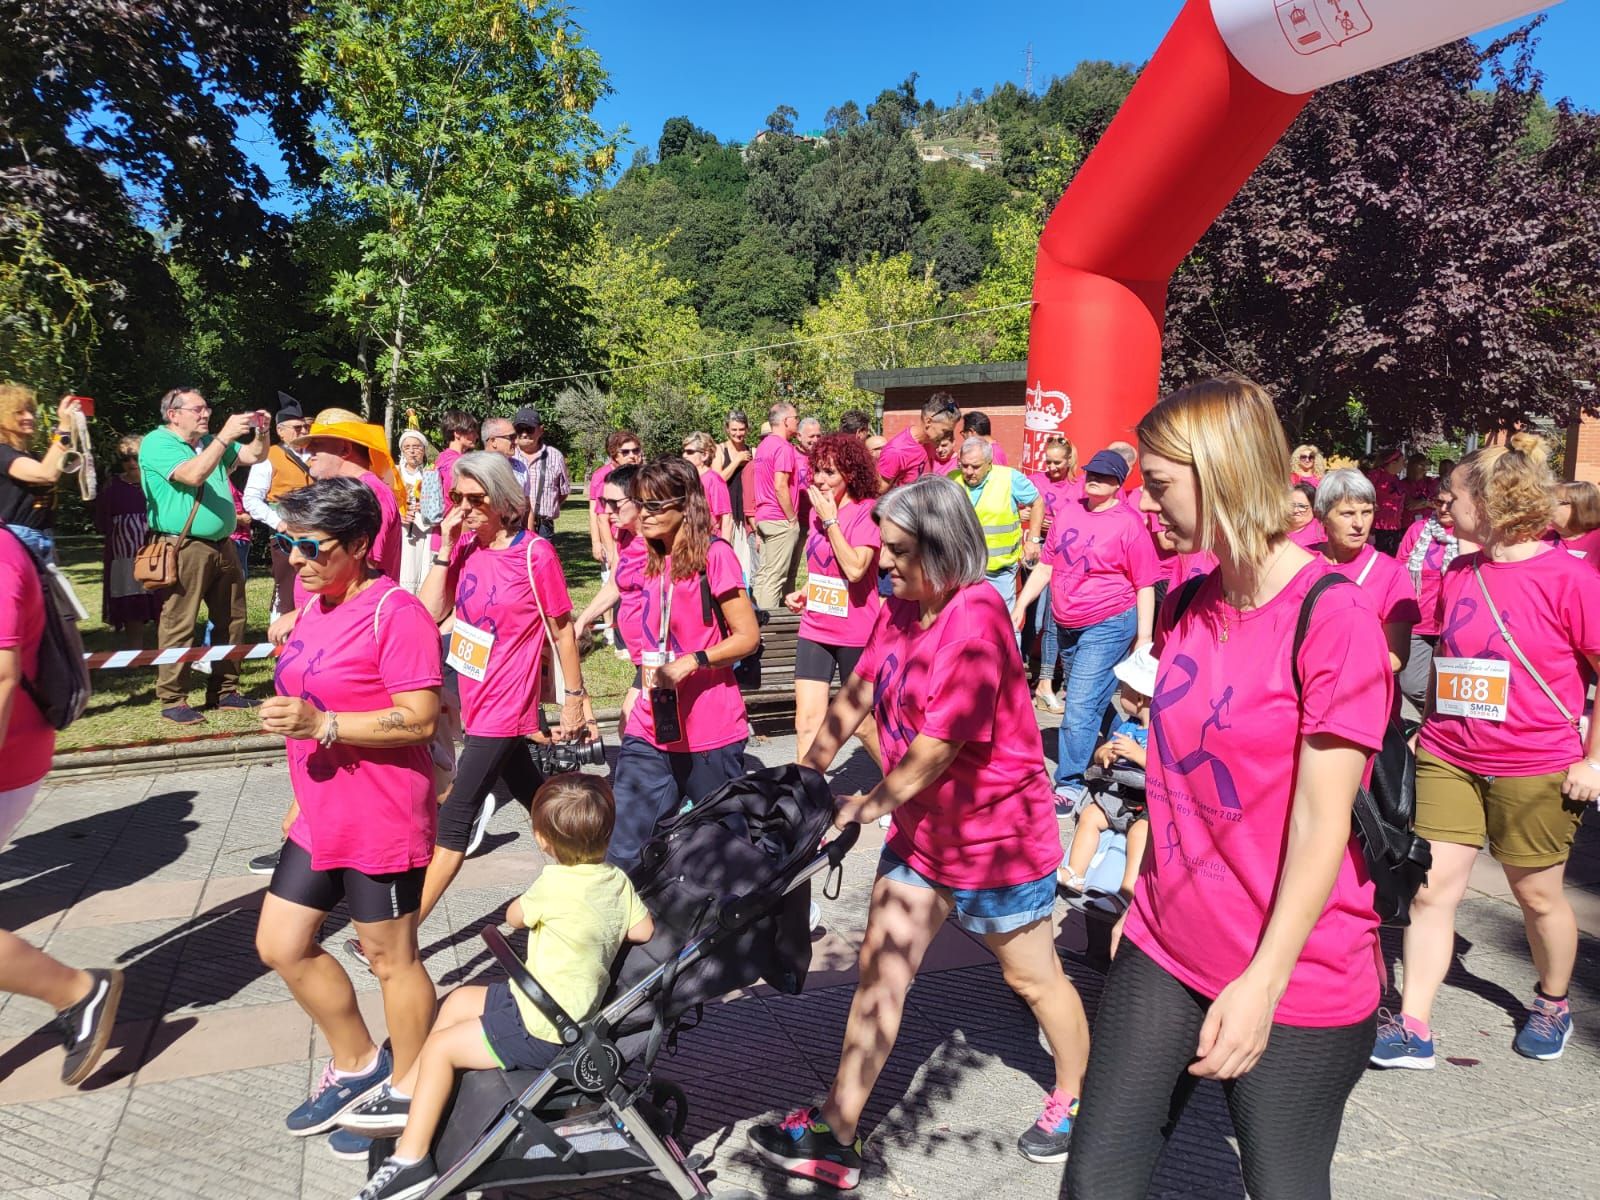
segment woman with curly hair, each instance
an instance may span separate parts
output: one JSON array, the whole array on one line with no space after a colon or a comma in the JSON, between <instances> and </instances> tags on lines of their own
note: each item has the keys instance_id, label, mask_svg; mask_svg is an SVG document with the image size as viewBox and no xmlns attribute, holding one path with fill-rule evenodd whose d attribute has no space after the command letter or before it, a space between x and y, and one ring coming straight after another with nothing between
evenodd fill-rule
<instances>
[{"instance_id":1,"label":"woman with curly hair","mask_svg":"<svg viewBox=\"0 0 1600 1200\"><path fill-rule=\"evenodd\" d=\"M1290 473L1290 486L1306 482L1314 489L1320 484L1321 478L1328 470L1327 462L1316 445L1302 444L1294 448L1291 456Z\"/></svg>"},{"instance_id":2,"label":"woman with curly hair","mask_svg":"<svg viewBox=\"0 0 1600 1200\"><path fill-rule=\"evenodd\" d=\"M802 617L797 641L795 675L797 761L803 760L824 718L836 669L841 685L848 681L868 639L881 604L877 588L877 564L881 542L872 512L878 489L877 469L863 443L850 434L831 434L820 439L811 451L810 526L805 552L808 577L804 587L785 596L786 607ZM869 717L857 733L875 760L878 756L876 732Z\"/></svg>"},{"instance_id":3,"label":"woman with curly hair","mask_svg":"<svg viewBox=\"0 0 1600 1200\"><path fill-rule=\"evenodd\" d=\"M1480 848L1487 843L1520 906L1538 979L1529 1017L1512 1042L1517 1053L1543 1061L1559 1057L1573 1029L1567 994L1579 947L1576 918L1564 891L1564 871L1585 806L1600 798L1600 721L1579 732L1588 685L1600 665L1600 596L1590 568L1546 539L1556 500L1546 442L1533 433L1517 432L1503 445L1485 446L1466 457L1449 478L1455 536L1481 548L1458 557L1444 570L1440 603L1442 624L1433 659L1434 676L1417 745L1415 832L1431 841L1433 858L1427 886L1416 895L1404 935L1402 1008L1380 1026L1371 1060L1374 1066L1431 1069L1434 1065L1432 1004L1454 957L1454 919Z\"/></svg>"}]
</instances>

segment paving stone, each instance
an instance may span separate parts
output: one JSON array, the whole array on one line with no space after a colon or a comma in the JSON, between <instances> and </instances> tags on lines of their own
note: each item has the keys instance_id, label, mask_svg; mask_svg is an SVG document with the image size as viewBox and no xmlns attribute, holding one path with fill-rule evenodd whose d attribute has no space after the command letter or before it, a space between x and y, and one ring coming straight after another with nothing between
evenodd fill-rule
<instances>
[{"instance_id":1,"label":"paving stone","mask_svg":"<svg viewBox=\"0 0 1600 1200\"><path fill-rule=\"evenodd\" d=\"M25 1187L36 1188L91 1181L98 1175L107 1150L116 1134L129 1095L125 1090L116 1091L0 1108L0 1193Z\"/></svg>"}]
</instances>

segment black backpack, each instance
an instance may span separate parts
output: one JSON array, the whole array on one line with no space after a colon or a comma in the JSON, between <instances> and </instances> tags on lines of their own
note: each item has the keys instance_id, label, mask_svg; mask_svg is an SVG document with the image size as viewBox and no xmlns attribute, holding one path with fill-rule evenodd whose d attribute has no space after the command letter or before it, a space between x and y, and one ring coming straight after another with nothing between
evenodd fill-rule
<instances>
[{"instance_id":1,"label":"black backpack","mask_svg":"<svg viewBox=\"0 0 1600 1200\"><path fill-rule=\"evenodd\" d=\"M764 638L752 653L734 664L732 669L737 683L741 691L760 690L762 679L762 659L764 652ZM708 625L714 621L722 639L729 637L729 630L719 606L715 603L706 572L701 572L700 587L702 622ZM769 615L763 608L754 607L758 627L763 627L768 623Z\"/></svg>"},{"instance_id":2,"label":"black backpack","mask_svg":"<svg viewBox=\"0 0 1600 1200\"><path fill-rule=\"evenodd\" d=\"M91 692L89 673L85 663L83 644L77 628L77 607L60 575L23 542L29 552L41 590L44 621L39 647L35 678L22 677L22 685L47 722L58 731L67 728L85 711Z\"/></svg>"},{"instance_id":3,"label":"black backpack","mask_svg":"<svg viewBox=\"0 0 1600 1200\"><path fill-rule=\"evenodd\" d=\"M1352 825L1375 888L1374 907L1383 924L1399 927L1409 925L1409 905L1431 870L1431 845L1414 832L1416 763L1404 727L1391 716L1381 748L1373 759L1370 786L1358 789L1353 810ZM1317 598L1331 587L1355 582L1340 574L1328 574L1317 580L1302 600L1291 653L1291 668L1297 695L1303 687L1297 662ZM1174 603L1173 623L1186 611L1207 575L1188 580Z\"/></svg>"}]
</instances>

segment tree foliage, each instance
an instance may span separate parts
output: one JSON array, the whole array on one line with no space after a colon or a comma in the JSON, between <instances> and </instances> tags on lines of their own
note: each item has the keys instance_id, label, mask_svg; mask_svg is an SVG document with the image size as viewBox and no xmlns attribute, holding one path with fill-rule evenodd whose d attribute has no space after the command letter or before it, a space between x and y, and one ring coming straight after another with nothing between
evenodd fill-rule
<instances>
[{"instance_id":1,"label":"tree foliage","mask_svg":"<svg viewBox=\"0 0 1600 1200\"><path fill-rule=\"evenodd\" d=\"M94 285L54 258L46 243L42 219L35 213L14 209L0 214L0 382L21 383L52 399L84 378L100 330L94 315Z\"/></svg>"},{"instance_id":2,"label":"tree foliage","mask_svg":"<svg viewBox=\"0 0 1600 1200\"><path fill-rule=\"evenodd\" d=\"M606 87L605 74L563 6L504 0L397 0L380 8L351 0L331 0L300 25L302 70L328 94L335 125L327 149L331 164L322 182L348 209L366 219L357 268L335 273L323 306L367 352L360 356L364 396L381 371L385 426L391 428L402 396L476 384L488 389L499 371L512 363L547 366L568 364L580 333L582 297L571 276L592 223L592 202L585 193L610 166L615 149L591 115Z\"/></svg>"},{"instance_id":3,"label":"tree foliage","mask_svg":"<svg viewBox=\"0 0 1600 1200\"><path fill-rule=\"evenodd\" d=\"M1465 428L1503 428L1538 417L1570 421L1583 394L1578 381L1596 379L1600 362L1600 126L1594 116L1557 108L1539 147L1528 134L1539 103L1526 30L1482 53L1462 42L1321 91L1199 245L1172 289L1165 349L1169 382L1220 369L1234 369L1266 383L1279 396L1292 436L1352 440L1347 408L1355 403L1384 440Z\"/></svg>"}]
</instances>

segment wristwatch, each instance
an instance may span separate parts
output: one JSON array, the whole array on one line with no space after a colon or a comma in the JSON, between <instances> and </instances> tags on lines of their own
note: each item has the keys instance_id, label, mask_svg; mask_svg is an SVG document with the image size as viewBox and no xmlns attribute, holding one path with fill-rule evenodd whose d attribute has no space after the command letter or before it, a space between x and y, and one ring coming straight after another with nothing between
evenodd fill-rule
<instances>
[{"instance_id":1,"label":"wristwatch","mask_svg":"<svg viewBox=\"0 0 1600 1200\"><path fill-rule=\"evenodd\" d=\"M1038 545L1043 545L1046 539L1040 535L1035 537L1029 537L1027 540L1032 543Z\"/></svg>"},{"instance_id":2,"label":"wristwatch","mask_svg":"<svg viewBox=\"0 0 1600 1200\"><path fill-rule=\"evenodd\" d=\"M821 522L821 527L823 531L827 531L838 525L838 521L835 517L834 518L826 519Z\"/></svg>"},{"instance_id":3,"label":"wristwatch","mask_svg":"<svg viewBox=\"0 0 1600 1200\"><path fill-rule=\"evenodd\" d=\"M699 668L707 668L711 665L709 659L707 652L703 650L696 650L693 656Z\"/></svg>"}]
</instances>

